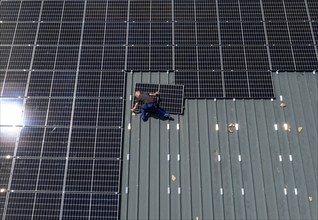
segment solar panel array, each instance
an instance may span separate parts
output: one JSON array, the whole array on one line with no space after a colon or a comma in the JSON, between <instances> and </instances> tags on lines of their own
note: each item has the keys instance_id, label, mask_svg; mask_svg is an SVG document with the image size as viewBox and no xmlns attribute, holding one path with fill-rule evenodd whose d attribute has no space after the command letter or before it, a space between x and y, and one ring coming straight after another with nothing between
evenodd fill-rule
<instances>
[{"instance_id":1,"label":"solar panel array","mask_svg":"<svg viewBox=\"0 0 318 220\"><path fill-rule=\"evenodd\" d=\"M0 212L4 219L23 219L68 218L84 219L91 218L103 218L114 219L118 217L118 202L120 195L120 170L125 78L125 71L175 71L175 83L185 85L185 98L269 98L274 96L270 70L317 70L318 4L317 0L232 0L228 1L210 0L44 0L0 0L0 66L1 116L0 127L1 131Z\"/></svg>"},{"instance_id":2,"label":"solar panel array","mask_svg":"<svg viewBox=\"0 0 318 220\"><path fill-rule=\"evenodd\" d=\"M136 82L135 91L139 90L140 92L148 94L149 93L154 93L158 91L160 95L158 97L158 101L159 107L166 111L166 112L174 114L183 114L184 104L183 99L184 101L184 87L183 85L159 84L137 83ZM136 102L137 101L135 97L134 102ZM139 109L140 111L140 105L139 107L138 105Z\"/></svg>"},{"instance_id":3,"label":"solar panel array","mask_svg":"<svg viewBox=\"0 0 318 220\"><path fill-rule=\"evenodd\" d=\"M124 65L116 58L120 55L124 59L125 48L119 40L115 31L122 25L126 31L126 23L105 22L107 6L109 8L108 13L120 14L121 7L117 1L86 1L82 0L70 1L0 1L0 48L1 52L0 73L0 97L1 119L0 161L1 166L0 179L0 219L118 219L119 209L124 103L125 79Z\"/></svg>"}]
</instances>

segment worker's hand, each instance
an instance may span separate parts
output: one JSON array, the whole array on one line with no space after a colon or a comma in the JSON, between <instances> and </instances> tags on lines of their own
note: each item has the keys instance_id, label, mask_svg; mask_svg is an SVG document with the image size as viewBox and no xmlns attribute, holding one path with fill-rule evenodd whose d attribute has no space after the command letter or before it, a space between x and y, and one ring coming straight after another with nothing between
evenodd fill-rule
<instances>
[{"instance_id":1,"label":"worker's hand","mask_svg":"<svg viewBox=\"0 0 318 220\"><path fill-rule=\"evenodd\" d=\"M155 94L157 97L159 95L159 91L158 90Z\"/></svg>"},{"instance_id":2,"label":"worker's hand","mask_svg":"<svg viewBox=\"0 0 318 220\"><path fill-rule=\"evenodd\" d=\"M131 112L134 112L136 110L133 108L132 107Z\"/></svg>"}]
</instances>

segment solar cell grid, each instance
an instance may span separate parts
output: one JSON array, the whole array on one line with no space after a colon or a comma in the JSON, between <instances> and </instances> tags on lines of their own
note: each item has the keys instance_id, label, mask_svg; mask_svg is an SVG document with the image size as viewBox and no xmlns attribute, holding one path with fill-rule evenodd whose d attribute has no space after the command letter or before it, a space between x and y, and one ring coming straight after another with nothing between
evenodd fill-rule
<instances>
[{"instance_id":1,"label":"solar cell grid","mask_svg":"<svg viewBox=\"0 0 318 220\"><path fill-rule=\"evenodd\" d=\"M32 217L32 213L35 195L35 193L21 193L17 192L19 193L9 193L9 197L8 204L6 212L6 217L10 219L17 219L30 218Z\"/></svg>"},{"instance_id":2,"label":"solar cell grid","mask_svg":"<svg viewBox=\"0 0 318 220\"><path fill-rule=\"evenodd\" d=\"M48 100L46 99L38 99L34 98L36 99L28 99L26 100L24 116L23 120L23 124L29 126L36 126L34 125L40 126L44 126L45 124L47 111L48 109Z\"/></svg>"},{"instance_id":3,"label":"solar cell grid","mask_svg":"<svg viewBox=\"0 0 318 220\"><path fill-rule=\"evenodd\" d=\"M129 37L128 44L131 45L149 45L150 29L150 23L130 23L129 26L129 34L128 32Z\"/></svg>"},{"instance_id":4,"label":"solar cell grid","mask_svg":"<svg viewBox=\"0 0 318 220\"><path fill-rule=\"evenodd\" d=\"M198 73L196 72L176 72L175 75L175 82L176 84L185 85L184 91L185 97L190 98L195 98L200 97L199 94L199 86Z\"/></svg>"},{"instance_id":5,"label":"solar cell grid","mask_svg":"<svg viewBox=\"0 0 318 220\"><path fill-rule=\"evenodd\" d=\"M52 90L50 94L50 96L56 96L61 97L59 96L66 97L73 97L75 82L76 72L54 72L52 86Z\"/></svg>"},{"instance_id":6,"label":"solar cell grid","mask_svg":"<svg viewBox=\"0 0 318 220\"><path fill-rule=\"evenodd\" d=\"M128 49L127 68L129 70L149 70L149 47L144 47L141 46L137 47L129 47Z\"/></svg>"},{"instance_id":7,"label":"solar cell grid","mask_svg":"<svg viewBox=\"0 0 318 220\"><path fill-rule=\"evenodd\" d=\"M16 156L24 156L28 157L33 156L40 156L41 154L42 145L44 132L44 128L34 128L30 127L32 128L22 128L20 134Z\"/></svg>"},{"instance_id":8,"label":"solar cell grid","mask_svg":"<svg viewBox=\"0 0 318 220\"><path fill-rule=\"evenodd\" d=\"M42 155L44 157L66 157L68 140L69 133L70 129L68 128L52 127L50 128L46 128L46 131L44 139Z\"/></svg>"},{"instance_id":9,"label":"solar cell grid","mask_svg":"<svg viewBox=\"0 0 318 220\"><path fill-rule=\"evenodd\" d=\"M12 180L10 189L13 190L34 190L36 189L38 174L40 159L16 159L14 168L12 176Z\"/></svg>"},{"instance_id":10,"label":"solar cell grid","mask_svg":"<svg viewBox=\"0 0 318 220\"><path fill-rule=\"evenodd\" d=\"M196 70L197 68L197 58L196 47L175 47L175 66L176 70Z\"/></svg>"},{"instance_id":11,"label":"solar cell grid","mask_svg":"<svg viewBox=\"0 0 318 220\"><path fill-rule=\"evenodd\" d=\"M1 1L0 4L0 20L3 21L16 21L18 17L19 12L21 4L21 1Z\"/></svg>"},{"instance_id":12,"label":"solar cell grid","mask_svg":"<svg viewBox=\"0 0 318 220\"><path fill-rule=\"evenodd\" d=\"M81 70L85 69L90 70L100 70L102 66L102 62L103 48L99 46L95 47L85 47L83 46L81 51L81 55L80 68Z\"/></svg>"},{"instance_id":13,"label":"solar cell grid","mask_svg":"<svg viewBox=\"0 0 318 220\"><path fill-rule=\"evenodd\" d=\"M58 126L66 126L70 125L71 117L72 103L73 101L69 99L50 99L49 110L48 114L47 115L48 119L47 120L47 125Z\"/></svg>"},{"instance_id":14,"label":"solar cell grid","mask_svg":"<svg viewBox=\"0 0 318 220\"><path fill-rule=\"evenodd\" d=\"M57 48L56 46L36 46L35 53L33 61L32 69L37 70L50 70L54 69L55 64L56 60Z\"/></svg>"},{"instance_id":15,"label":"solar cell grid","mask_svg":"<svg viewBox=\"0 0 318 220\"><path fill-rule=\"evenodd\" d=\"M60 45L79 45L81 36L82 23L67 23L63 22L61 28L59 42Z\"/></svg>"},{"instance_id":16,"label":"solar cell grid","mask_svg":"<svg viewBox=\"0 0 318 220\"><path fill-rule=\"evenodd\" d=\"M212 71L213 70L217 70L221 69L219 47L198 47L198 69L201 70L208 70Z\"/></svg>"},{"instance_id":17,"label":"solar cell grid","mask_svg":"<svg viewBox=\"0 0 318 220\"><path fill-rule=\"evenodd\" d=\"M123 22L121 23L106 23L105 30L104 45L122 45L126 44L126 38L127 24Z\"/></svg>"},{"instance_id":18,"label":"solar cell grid","mask_svg":"<svg viewBox=\"0 0 318 220\"><path fill-rule=\"evenodd\" d=\"M197 23L197 44L200 45L204 45L208 46L209 45L217 45L219 44L218 31L218 27L216 22L212 22L214 23Z\"/></svg>"},{"instance_id":19,"label":"solar cell grid","mask_svg":"<svg viewBox=\"0 0 318 220\"><path fill-rule=\"evenodd\" d=\"M216 22L217 18L216 7L215 1L201 0L197 0L195 1L196 13L196 21L201 22Z\"/></svg>"},{"instance_id":20,"label":"solar cell grid","mask_svg":"<svg viewBox=\"0 0 318 220\"><path fill-rule=\"evenodd\" d=\"M162 21L160 22L167 21L171 21L172 19L172 4L170 0L152 0L151 3L151 21L153 22Z\"/></svg>"},{"instance_id":21,"label":"solar cell grid","mask_svg":"<svg viewBox=\"0 0 318 220\"><path fill-rule=\"evenodd\" d=\"M0 50L0 69L5 70L7 69L9 54L10 56L10 47L8 46L4 46L2 47L1 45Z\"/></svg>"},{"instance_id":22,"label":"solar cell grid","mask_svg":"<svg viewBox=\"0 0 318 220\"><path fill-rule=\"evenodd\" d=\"M153 45L172 45L172 23L151 23L151 33L150 44Z\"/></svg>"},{"instance_id":23,"label":"solar cell grid","mask_svg":"<svg viewBox=\"0 0 318 220\"><path fill-rule=\"evenodd\" d=\"M63 188L63 184L66 160L64 158L62 159L42 159L41 162L39 170L37 186L37 190L50 191L54 191L61 192Z\"/></svg>"},{"instance_id":24,"label":"solar cell grid","mask_svg":"<svg viewBox=\"0 0 318 220\"><path fill-rule=\"evenodd\" d=\"M107 6L107 1L96 1L92 0L94 1L87 1L86 11L85 18L85 22L99 22L103 23L104 22L106 18Z\"/></svg>"},{"instance_id":25,"label":"solar cell grid","mask_svg":"<svg viewBox=\"0 0 318 220\"><path fill-rule=\"evenodd\" d=\"M1 146L0 157L5 157L9 155L13 155L14 153L15 146L16 142L17 132L13 132L9 134L8 133L6 130L8 128L4 128L0 127L0 133L1 137L0 142ZM1 166L2 168L2 165Z\"/></svg>"},{"instance_id":26,"label":"solar cell grid","mask_svg":"<svg viewBox=\"0 0 318 220\"><path fill-rule=\"evenodd\" d=\"M33 71L31 74L29 82L28 87L27 95L30 96L38 97L39 96L46 96L46 97L50 95L50 91L53 78L53 72L39 72Z\"/></svg>"},{"instance_id":27,"label":"solar cell grid","mask_svg":"<svg viewBox=\"0 0 318 220\"><path fill-rule=\"evenodd\" d=\"M19 14L19 21L37 21L39 18L42 1L22 1L22 3Z\"/></svg>"},{"instance_id":28,"label":"solar cell grid","mask_svg":"<svg viewBox=\"0 0 318 220\"><path fill-rule=\"evenodd\" d=\"M231 97L240 98L249 97L248 77L246 72L224 72L224 81L225 93L226 97Z\"/></svg>"},{"instance_id":29,"label":"solar cell grid","mask_svg":"<svg viewBox=\"0 0 318 220\"><path fill-rule=\"evenodd\" d=\"M150 1L146 0L132 0L134 1L130 1L130 6L129 21L150 21Z\"/></svg>"},{"instance_id":30,"label":"solar cell grid","mask_svg":"<svg viewBox=\"0 0 318 220\"><path fill-rule=\"evenodd\" d=\"M44 1L41 15L41 21L61 21L61 18L64 6L64 1Z\"/></svg>"},{"instance_id":31,"label":"solar cell grid","mask_svg":"<svg viewBox=\"0 0 318 220\"><path fill-rule=\"evenodd\" d=\"M60 209L62 197L62 194L52 193L37 193L35 202L34 211L33 215L35 219L45 218L47 219L51 219L58 218L60 213Z\"/></svg>"},{"instance_id":32,"label":"solar cell grid","mask_svg":"<svg viewBox=\"0 0 318 220\"><path fill-rule=\"evenodd\" d=\"M200 70L199 75L199 81L198 85L200 97L203 98L209 98L211 97L220 98L224 97L223 90L222 73L220 72L201 72Z\"/></svg>"},{"instance_id":33,"label":"solar cell grid","mask_svg":"<svg viewBox=\"0 0 318 220\"><path fill-rule=\"evenodd\" d=\"M13 46L12 49L10 57L9 66L8 68L11 69L30 69L31 61L32 54L33 48L32 46Z\"/></svg>"},{"instance_id":34,"label":"solar cell grid","mask_svg":"<svg viewBox=\"0 0 318 220\"><path fill-rule=\"evenodd\" d=\"M150 69L155 70L160 70L164 71L167 70L171 70L173 69L172 65L172 47L165 46L167 47L151 47L150 50Z\"/></svg>"},{"instance_id":35,"label":"solar cell grid","mask_svg":"<svg viewBox=\"0 0 318 220\"><path fill-rule=\"evenodd\" d=\"M116 47L106 47L104 48L103 63L103 70L108 70L106 71L113 70L118 71L118 70L122 71L125 67L125 52L126 48L122 46L118 46Z\"/></svg>"},{"instance_id":36,"label":"solar cell grid","mask_svg":"<svg viewBox=\"0 0 318 220\"><path fill-rule=\"evenodd\" d=\"M11 173L12 159L2 158L0 158L0 163L1 167L0 172L0 187L3 189L8 189L10 173ZM1 192L0 196L2 194Z\"/></svg>"},{"instance_id":37,"label":"solar cell grid","mask_svg":"<svg viewBox=\"0 0 318 220\"><path fill-rule=\"evenodd\" d=\"M15 97L21 96L22 97L24 96L28 78L28 76L27 72L19 72L11 71L10 74L7 74L6 79L4 85L2 96Z\"/></svg>"},{"instance_id":38,"label":"solar cell grid","mask_svg":"<svg viewBox=\"0 0 318 220\"><path fill-rule=\"evenodd\" d=\"M36 43L39 45L56 45L58 42L59 35L61 26L61 24L57 23L40 23L39 30Z\"/></svg>"},{"instance_id":39,"label":"solar cell grid","mask_svg":"<svg viewBox=\"0 0 318 220\"><path fill-rule=\"evenodd\" d=\"M16 23L0 23L0 30L1 36L0 41L0 45L7 45L12 44L14 38L13 38L15 31L16 27Z\"/></svg>"}]
</instances>

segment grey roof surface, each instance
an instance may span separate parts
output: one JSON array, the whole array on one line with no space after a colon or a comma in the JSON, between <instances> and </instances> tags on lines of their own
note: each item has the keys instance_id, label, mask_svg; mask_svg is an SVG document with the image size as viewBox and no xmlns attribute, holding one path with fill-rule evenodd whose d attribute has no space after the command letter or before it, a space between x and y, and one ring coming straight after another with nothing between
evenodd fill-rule
<instances>
[{"instance_id":1,"label":"grey roof surface","mask_svg":"<svg viewBox=\"0 0 318 220\"><path fill-rule=\"evenodd\" d=\"M185 100L184 115L174 115L175 121L161 121L152 117L148 122L142 122L139 115L132 116L129 112L131 105L129 98L136 82L168 84L173 82L174 74L158 73L128 73L127 78L127 93L122 175L121 219L258 219L317 219L317 162L318 154L317 150L318 122L317 106L318 100L317 86L318 82L317 74L309 73L285 73L273 74L276 100L190 100ZM233 134L227 130L230 123L238 123L238 130L232 128ZM286 105L285 109L279 106L281 97ZM290 129L289 133L284 127L285 122ZM302 131L298 133L298 127L303 127ZM219 131L215 130L218 123Z\"/></svg>"}]
</instances>

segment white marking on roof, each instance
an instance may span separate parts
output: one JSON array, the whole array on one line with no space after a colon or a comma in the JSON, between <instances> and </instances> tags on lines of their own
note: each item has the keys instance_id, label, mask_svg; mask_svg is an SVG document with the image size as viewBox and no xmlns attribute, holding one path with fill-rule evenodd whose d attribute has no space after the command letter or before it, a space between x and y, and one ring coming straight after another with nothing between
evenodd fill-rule
<instances>
[{"instance_id":1,"label":"white marking on roof","mask_svg":"<svg viewBox=\"0 0 318 220\"><path fill-rule=\"evenodd\" d=\"M238 155L238 160L241 161L241 155Z\"/></svg>"},{"instance_id":2,"label":"white marking on roof","mask_svg":"<svg viewBox=\"0 0 318 220\"><path fill-rule=\"evenodd\" d=\"M170 194L170 188L169 186L167 192L168 190L168 194Z\"/></svg>"},{"instance_id":3,"label":"white marking on roof","mask_svg":"<svg viewBox=\"0 0 318 220\"><path fill-rule=\"evenodd\" d=\"M274 129L277 130L278 130L278 125L276 124L274 124Z\"/></svg>"},{"instance_id":4,"label":"white marking on roof","mask_svg":"<svg viewBox=\"0 0 318 220\"><path fill-rule=\"evenodd\" d=\"M287 123L283 123L285 124L283 125L285 130L288 130L288 124Z\"/></svg>"},{"instance_id":5,"label":"white marking on roof","mask_svg":"<svg viewBox=\"0 0 318 220\"><path fill-rule=\"evenodd\" d=\"M180 161L180 154L177 155L177 160Z\"/></svg>"},{"instance_id":6,"label":"white marking on roof","mask_svg":"<svg viewBox=\"0 0 318 220\"><path fill-rule=\"evenodd\" d=\"M181 187L178 187L178 194L181 194Z\"/></svg>"},{"instance_id":7,"label":"white marking on roof","mask_svg":"<svg viewBox=\"0 0 318 220\"><path fill-rule=\"evenodd\" d=\"M170 161L170 154L167 154L167 160Z\"/></svg>"},{"instance_id":8,"label":"white marking on roof","mask_svg":"<svg viewBox=\"0 0 318 220\"><path fill-rule=\"evenodd\" d=\"M282 157L283 156L279 155L279 161L282 162Z\"/></svg>"},{"instance_id":9,"label":"white marking on roof","mask_svg":"<svg viewBox=\"0 0 318 220\"><path fill-rule=\"evenodd\" d=\"M241 188L241 191L242 195L245 195L245 191L244 188Z\"/></svg>"},{"instance_id":10,"label":"white marking on roof","mask_svg":"<svg viewBox=\"0 0 318 220\"><path fill-rule=\"evenodd\" d=\"M283 97L284 96L280 95L280 101L283 101Z\"/></svg>"},{"instance_id":11,"label":"white marking on roof","mask_svg":"<svg viewBox=\"0 0 318 220\"><path fill-rule=\"evenodd\" d=\"M167 130L171 129L170 128L170 125L168 123L167 125Z\"/></svg>"},{"instance_id":12,"label":"white marking on roof","mask_svg":"<svg viewBox=\"0 0 318 220\"><path fill-rule=\"evenodd\" d=\"M220 194L223 195L223 188L220 188Z\"/></svg>"},{"instance_id":13,"label":"white marking on roof","mask_svg":"<svg viewBox=\"0 0 318 220\"><path fill-rule=\"evenodd\" d=\"M179 124L178 122L177 124L177 130L179 130L180 129Z\"/></svg>"},{"instance_id":14,"label":"white marking on roof","mask_svg":"<svg viewBox=\"0 0 318 220\"><path fill-rule=\"evenodd\" d=\"M129 162L130 157L129 153L128 155L127 153L127 159Z\"/></svg>"},{"instance_id":15,"label":"white marking on roof","mask_svg":"<svg viewBox=\"0 0 318 220\"><path fill-rule=\"evenodd\" d=\"M287 188L284 188L284 194L287 195Z\"/></svg>"},{"instance_id":16,"label":"white marking on roof","mask_svg":"<svg viewBox=\"0 0 318 220\"><path fill-rule=\"evenodd\" d=\"M218 161L221 161L221 157L222 156L218 155Z\"/></svg>"},{"instance_id":17,"label":"white marking on roof","mask_svg":"<svg viewBox=\"0 0 318 220\"><path fill-rule=\"evenodd\" d=\"M125 193L128 194L129 190L127 186L125 189Z\"/></svg>"},{"instance_id":18,"label":"white marking on roof","mask_svg":"<svg viewBox=\"0 0 318 220\"><path fill-rule=\"evenodd\" d=\"M294 191L295 195L298 195L298 191L297 188L294 188Z\"/></svg>"},{"instance_id":19,"label":"white marking on roof","mask_svg":"<svg viewBox=\"0 0 318 220\"><path fill-rule=\"evenodd\" d=\"M220 125L216 124L215 128L218 132L219 128L219 126Z\"/></svg>"},{"instance_id":20,"label":"white marking on roof","mask_svg":"<svg viewBox=\"0 0 318 220\"><path fill-rule=\"evenodd\" d=\"M132 98L132 96L131 94L129 99L130 99L131 102Z\"/></svg>"},{"instance_id":21,"label":"white marking on roof","mask_svg":"<svg viewBox=\"0 0 318 220\"><path fill-rule=\"evenodd\" d=\"M128 130L131 130L131 123L128 123Z\"/></svg>"},{"instance_id":22,"label":"white marking on roof","mask_svg":"<svg viewBox=\"0 0 318 220\"><path fill-rule=\"evenodd\" d=\"M239 124L237 123L235 123L235 129L238 130L239 128Z\"/></svg>"},{"instance_id":23,"label":"white marking on roof","mask_svg":"<svg viewBox=\"0 0 318 220\"><path fill-rule=\"evenodd\" d=\"M292 161L293 161L292 156L293 155L289 155L289 160Z\"/></svg>"}]
</instances>

